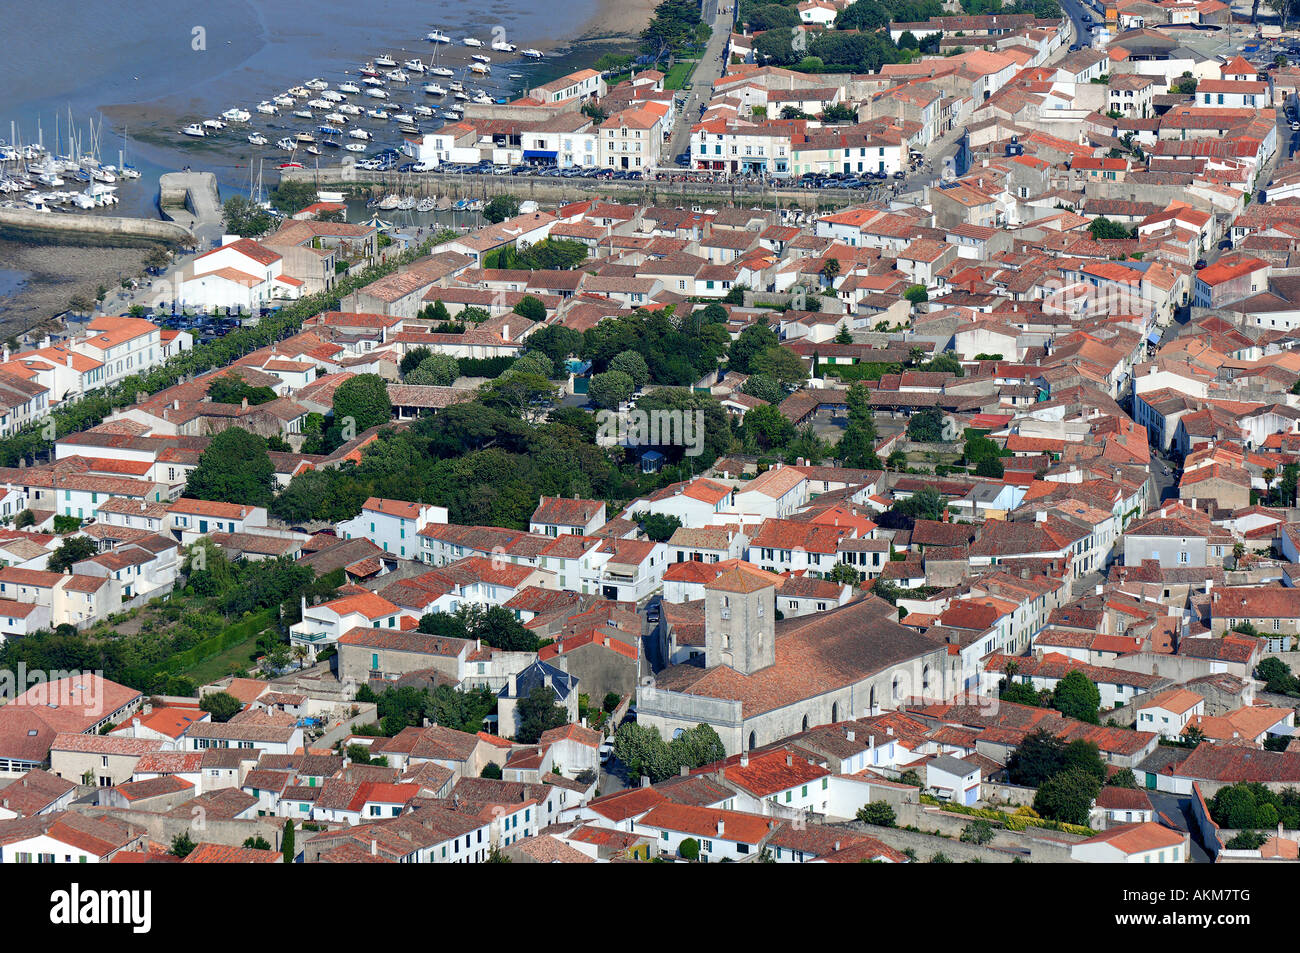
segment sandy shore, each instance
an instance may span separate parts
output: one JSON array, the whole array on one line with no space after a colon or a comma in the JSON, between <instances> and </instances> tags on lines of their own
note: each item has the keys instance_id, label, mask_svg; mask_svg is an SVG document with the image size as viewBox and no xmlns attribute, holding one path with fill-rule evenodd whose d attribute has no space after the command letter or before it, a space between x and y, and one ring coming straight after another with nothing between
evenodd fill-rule
<instances>
[{"instance_id":1,"label":"sandy shore","mask_svg":"<svg viewBox=\"0 0 1300 953\"><path fill-rule=\"evenodd\" d=\"M9 240L0 240L0 260L5 268L27 273L27 279L19 294L9 299L0 298L0 339L29 330L65 310L71 298L79 292L92 297L100 284L112 289L118 287L121 277L135 276L143 270L144 249L127 247L85 247L25 244Z\"/></svg>"},{"instance_id":2,"label":"sandy shore","mask_svg":"<svg viewBox=\"0 0 1300 953\"><path fill-rule=\"evenodd\" d=\"M575 41L580 42L598 39L638 38L648 24L660 0L602 0L601 9L583 27Z\"/></svg>"}]
</instances>

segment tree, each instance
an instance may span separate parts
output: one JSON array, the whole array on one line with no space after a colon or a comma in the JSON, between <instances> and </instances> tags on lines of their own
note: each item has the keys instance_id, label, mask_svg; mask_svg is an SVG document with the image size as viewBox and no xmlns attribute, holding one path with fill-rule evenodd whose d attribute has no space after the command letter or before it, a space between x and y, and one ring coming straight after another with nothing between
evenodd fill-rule
<instances>
[{"instance_id":1,"label":"tree","mask_svg":"<svg viewBox=\"0 0 1300 953\"><path fill-rule=\"evenodd\" d=\"M318 200L316 186L310 181L293 181L285 180L275 187L270 194L270 202L272 207L290 217Z\"/></svg>"},{"instance_id":2,"label":"tree","mask_svg":"<svg viewBox=\"0 0 1300 953\"><path fill-rule=\"evenodd\" d=\"M285 822L281 848L284 863L293 863L296 855L295 842L295 830L292 818L288 818Z\"/></svg>"},{"instance_id":3,"label":"tree","mask_svg":"<svg viewBox=\"0 0 1300 953\"><path fill-rule=\"evenodd\" d=\"M829 581L840 584L858 585L859 578L857 569L848 563L840 562L833 567L827 577Z\"/></svg>"},{"instance_id":4,"label":"tree","mask_svg":"<svg viewBox=\"0 0 1300 953\"><path fill-rule=\"evenodd\" d=\"M777 381L764 374L751 374L741 388L741 392L772 404L778 404L785 398L785 391Z\"/></svg>"},{"instance_id":5,"label":"tree","mask_svg":"<svg viewBox=\"0 0 1300 953\"><path fill-rule=\"evenodd\" d=\"M1059 681L1053 692L1052 706L1063 714L1091 724L1097 724L1099 720L1100 693L1098 687L1081 671L1076 668Z\"/></svg>"},{"instance_id":6,"label":"tree","mask_svg":"<svg viewBox=\"0 0 1300 953\"><path fill-rule=\"evenodd\" d=\"M354 422L355 433L359 434L367 429L390 422L392 418L392 405L388 395L386 382L376 374L359 374L343 382L335 391L333 401L334 422L336 426L342 425L345 420L350 419Z\"/></svg>"},{"instance_id":7,"label":"tree","mask_svg":"<svg viewBox=\"0 0 1300 953\"><path fill-rule=\"evenodd\" d=\"M795 428L788 418L773 405L767 404L750 409L744 416L744 429L747 434L752 434L760 449L767 450L783 447L795 436Z\"/></svg>"},{"instance_id":8,"label":"tree","mask_svg":"<svg viewBox=\"0 0 1300 953\"><path fill-rule=\"evenodd\" d=\"M842 466L852 468L881 469L881 463L875 449L876 429L868 390L860 381L850 386L846 400L848 407L848 420L844 435L835 451Z\"/></svg>"},{"instance_id":9,"label":"tree","mask_svg":"<svg viewBox=\"0 0 1300 953\"><path fill-rule=\"evenodd\" d=\"M614 409L629 399L635 390L635 383L629 375L621 371L614 370L592 376L588 388L588 396L592 404L603 409Z\"/></svg>"},{"instance_id":10,"label":"tree","mask_svg":"<svg viewBox=\"0 0 1300 953\"><path fill-rule=\"evenodd\" d=\"M616 355L609 363L608 370L621 372L627 374L637 388L645 386L650 380L650 372L644 357L638 352L631 350L626 350Z\"/></svg>"},{"instance_id":11,"label":"tree","mask_svg":"<svg viewBox=\"0 0 1300 953\"><path fill-rule=\"evenodd\" d=\"M520 203L518 198L512 195L503 193L492 198L483 208L482 215L487 222L495 224L518 215Z\"/></svg>"},{"instance_id":12,"label":"tree","mask_svg":"<svg viewBox=\"0 0 1300 953\"><path fill-rule=\"evenodd\" d=\"M772 346L753 356L750 362L750 367L752 372L764 375L784 385L796 385L801 384L808 379L808 369L803 360L794 352L779 346Z\"/></svg>"},{"instance_id":13,"label":"tree","mask_svg":"<svg viewBox=\"0 0 1300 953\"><path fill-rule=\"evenodd\" d=\"M159 245L152 245L146 253L143 262L147 270L158 271L167 267L171 261L171 254L165 246Z\"/></svg>"},{"instance_id":14,"label":"tree","mask_svg":"<svg viewBox=\"0 0 1300 953\"><path fill-rule=\"evenodd\" d=\"M196 467L189 473L184 495L195 499L261 506L269 506L276 488L274 465L269 457L266 439L237 427L231 427L217 434L200 456Z\"/></svg>"},{"instance_id":15,"label":"tree","mask_svg":"<svg viewBox=\"0 0 1300 953\"><path fill-rule=\"evenodd\" d=\"M994 838L994 830L991 823L987 820L982 818L977 818L964 828L959 838L961 842L982 845L989 843Z\"/></svg>"},{"instance_id":16,"label":"tree","mask_svg":"<svg viewBox=\"0 0 1300 953\"><path fill-rule=\"evenodd\" d=\"M834 343L841 344L853 344L853 336L846 322L840 327L834 339Z\"/></svg>"},{"instance_id":17,"label":"tree","mask_svg":"<svg viewBox=\"0 0 1300 953\"><path fill-rule=\"evenodd\" d=\"M275 223L275 219L267 211L243 196L235 196L226 200L223 206L223 220L226 231L244 238L260 236L269 231Z\"/></svg>"},{"instance_id":18,"label":"tree","mask_svg":"<svg viewBox=\"0 0 1300 953\"><path fill-rule=\"evenodd\" d=\"M1001 461L995 458L988 458L979 461L976 465L974 473L977 476L994 479L1000 479L1004 477L1005 473L1004 466Z\"/></svg>"},{"instance_id":19,"label":"tree","mask_svg":"<svg viewBox=\"0 0 1300 953\"><path fill-rule=\"evenodd\" d=\"M698 840L692 837L687 837L681 841L678 847L678 854L684 860L692 862L698 861L700 852L700 845Z\"/></svg>"},{"instance_id":20,"label":"tree","mask_svg":"<svg viewBox=\"0 0 1300 953\"><path fill-rule=\"evenodd\" d=\"M195 850L197 845L189 836L188 831L173 836L168 853L183 859Z\"/></svg>"},{"instance_id":21,"label":"tree","mask_svg":"<svg viewBox=\"0 0 1300 953\"><path fill-rule=\"evenodd\" d=\"M914 520L928 520L937 521L942 520L946 505L943 497L933 487L925 486L908 497L898 502L895 508L904 515Z\"/></svg>"},{"instance_id":22,"label":"tree","mask_svg":"<svg viewBox=\"0 0 1300 953\"><path fill-rule=\"evenodd\" d=\"M539 322L545 320L547 313L546 305L539 299L531 295L524 295L511 311L533 322Z\"/></svg>"},{"instance_id":23,"label":"tree","mask_svg":"<svg viewBox=\"0 0 1300 953\"><path fill-rule=\"evenodd\" d=\"M1102 215L1092 220L1088 227L1088 231L1095 240L1120 240L1134 237L1130 229L1123 225L1108 219Z\"/></svg>"},{"instance_id":24,"label":"tree","mask_svg":"<svg viewBox=\"0 0 1300 953\"><path fill-rule=\"evenodd\" d=\"M1107 785L1120 788L1131 789L1138 789L1137 779L1131 768L1124 767L1118 770L1107 780Z\"/></svg>"},{"instance_id":25,"label":"tree","mask_svg":"<svg viewBox=\"0 0 1300 953\"><path fill-rule=\"evenodd\" d=\"M656 542L667 542L682 524L680 518L658 513L652 513L645 516L642 525L643 530L648 538Z\"/></svg>"},{"instance_id":26,"label":"tree","mask_svg":"<svg viewBox=\"0 0 1300 953\"><path fill-rule=\"evenodd\" d=\"M49 572L62 573L72 568L73 564L89 558L97 554L99 547L93 538L85 536L66 537L48 558L46 568Z\"/></svg>"},{"instance_id":27,"label":"tree","mask_svg":"<svg viewBox=\"0 0 1300 953\"><path fill-rule=\"evenodd\" d=\"M895 827L896 815L891 805L885 801L875 801L865 805L856 812L856 819L862 823L884 827Z\"/></svg>"},{"instance_id":28,"label":"tree","mask_svg":"<svg viewBox=\"0 0 1300 953\"><path fill-rule=\"evenodd\" d=\"M912 415L908 420L907 431L910 440L920 443L938 443L943 441L944 418L941 412L934 408L927 408Z\"/></svg>"},{"instance_id":29,"label":"tree","mask_svg":"<svg viewBox=\"0 0 1300 953\"><path fill-rule=\"evenodd\" d=\"M242 845L244 848L249 849L267 851L271 851L271 845L265 838L260 835L247 837Z\"/></svg>"},{"instance_id":30,"label":"tree","mask_svg":"<svg viewBox=\"0 0 1300 953\"><path fill-rule=\"evenodd\" d=\"M406 376L405 380L407 384L421 385L450 386L460 375L459 364L456 359L447 354L437 353L426 358Z\"/></svg>"},{"instance_id":31,"label":"tree","mask_svg":"<svg viewBox=\"0 0 1300 953\"><path fill-rule=\"evenodd\" d=\"M914 305L928 302L928 291L925 285L919 284L913 284L905 289L903 293L903 297Z\"/></svg>"},{"instance_id":32,"label":"tree","mask_svg":"<svg viewBox=\"0 0 1300 953\"><path fill-rule=\"evenodd\" d=\"M494 762L490 762L485 765L480 774L480 778L495 780L501 780L503 776L502 768Z\"/></svg>"},{"instance_id":33,"label":"tree","mask_svg":"<svg viewBox=\"0 0 1300 953\"><path fill-rule=\"evenodd\" d=\"M1065 823L1087 825L1092 804L1099 792L1100 784L1093 774L1081 769L1075 768L1061 772L1048 779L1039 787L1034 800L1034 809L1042 816Z\"/></svg>"},{"instance_id":34,"label":"tree","mask_svg":"<svg viewBox=\"0 0 1300 953\"><path fill-rule=\"evenodd\" d=\"M536 744L544 732L568 723L568 714L564 707L556 703L556 697L554 689L544 685L538 685L526 696L518 701L516 708L516 716L519 722L515 740L524 744Z\"/></svg>"},{"instance_id":35,"label":"tree","mask_svg":"<svg viewBox=\"0 0 1300 953\"><path fill-rule=\"evenodd\" d=\"M765 324L755 323L746 327L732 344L729 351L729 368L740 373L748 374L757 370L751 365L754 359L769 348L778 346L779 341L775 332Z\"/></svg>"},{"instance_id":36,"label":"tree","mask_svg":"<svg viewBox=\"0 0 1300 953\"><path fill-rule=\"evenodd\" d=\"M225 723L242 710L243 704L233 695L224 691L207 693L200 701L200 709L209 713L214 723Z\"/></svg>"},{"instance_id":37,"label":"tree","mask_svg":"<svg viewBox=\"0 0 1300 953\"><path fill-rule=\"evenodd\" d=\"M1042 728L1026 737L1007 760L1007 770L1011 783L1031 787L1039 787L1049 778L1060 771L1065 755L1065 744L1059 739Z\"/></svg>"},{"instance_id":38,"label":"tree","mask_svg":"<svg viewBox=\"0 0 1300 953\"><path fill-rule=\"evenodd\" d=\"M1000 684L1000 699L1009 703L1019 704L1038 708L1041 704L1041 693L1029 683L1013 681L1005 678Z\"/></svg>"},{"instance_id":39,"label":"tree","mask_svg":"<svg viewBox=\"0 0 1300 953\"><path fill-rule=\"evenodd\" d=\"M212 402L226 404L240 404L246 399L251 407L276 399L276 393L268 386L253 387L244 380L232 373L220 375L214 378L209 386L207 393Z\"/></svg>"}]
</instances>

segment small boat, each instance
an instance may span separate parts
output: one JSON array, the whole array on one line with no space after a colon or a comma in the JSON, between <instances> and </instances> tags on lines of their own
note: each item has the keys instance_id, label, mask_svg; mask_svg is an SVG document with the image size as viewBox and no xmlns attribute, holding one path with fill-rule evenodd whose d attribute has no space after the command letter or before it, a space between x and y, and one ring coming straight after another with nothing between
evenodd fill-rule
<instances>
[{"instance_id":1,"label":"small boat","mask_svg":"<svg viewBox=\"0 0 1300 953\"><path fill-rule=\"evenodd\" d=\"M65 184L65 180L60 177L57 173L51 172L46 172L38 175L37 180L40 184L54 188L61 186Z\"/></svg>"},{"instance_id":2,"label":"small boat","mask_svg":"<svg viewBox=\"0 0 1300 953\"><path fill-rule=\"evenodd\" d=\"M315 137L310 133L306 132L301 132L296 135L296 141L305 144L315 143L316 141Z\"/></svg>"},{"instance_id":3,"label":"small boat","mask_svg":"<svg viewBox=\"0 0 1300 953\"><path fill-rule=\"evenodd\" d=\"M358 71L364 77L377 77L380 75L378 70L373 63L368 63L360 67Z\"/></svg>"},{"instance_id":4,"label":"small boat","mask_svg":"<svg viewBox=\"0 0 1300 953\"><path fill-rule=\"evenodd\" d=\"M396 67L396 61L388 54L386 53L374 58L374 66L381 67Z\"/></svg>"},{"instance_id":5,"label":"small boat","mask_svg":"<svg viewBox=\"0 0 1300 953\"><path fill-rule=\"evenodd\" d=\"M385 120L388 119L388 112L382 108L376 107L367 111L367 116L373 119Z\"/></svg>"},{"instance_id":6,"label":"small boat","mask_svg":"<svg viewBox=\"0 0 1300 953\"><path fill-rule=\"evenodd\" d=\"M472 54L470 59L486 64L491 63L491 59L489 56L482 54Z\"/></svg>"},{"instance_id":7,"label":"small boat","mask_svg":"<svg viewBox=\"0 0 1300 953\"><path fill-rule=\"evenodd\" d=\"M357 153L364 153L366 150L366 146L361 143L350 143L344 146L347 151Z\"/></svg>"},{"instance_id":8,"label":"small boat","mask_svg":"<svg viewBox=\"0 0 1300 953\"><path fill-rule=\"evenodd\" d=\"M202 121L204 126L209 129L218 131L222 129L226 128L226 124L219 120L210 119Z\"/></svg>"},{"instance_id":9,"label":"small boat","mask_svg":"<svg viewBox=\"0 0 1300 953\"><path fill-rule=\"evenodd\" d=\"M309 98L311 94L309 90L303 86L296 86L289 89L286 93L290 96L301 99Z\"/></svg>"},{"instance_id":10,"label":"small boat","mask_svg":"<svg viewBox=\"0 0 1300 953\"><path fill-rule=\"evenodd\" d=\"M434 116L434 110L428 106L420 105L411 105L411 111L414 115L427 118Z\"/></svg>"},{"instance_id":11,"label":"small boat","mask_svg":"<svg viewBox=\"0 0 1300 953\"><path fill-rule=\"evenodd\" d=\"M256 108L257 112L264 114L273 115L278 113L278 107L275 103L268 101L261 101Z\"/></svg>"},{"instance_id":12,"label":"small boat","mask_svg":"<svg viewBox=\"0 0 1300 953\"><path fill-rule=\"evenodd\" d=\"M340 113L329 113L325 118L326 122L334 125L341 126L347 122L347 117Z\"/></svg>"},{"instance_id":13,"label":"small boat","mask_svg":"<svg viewBox=\"0 0 1300 953\"><path fill-rule=\"evenodd\" d=\"M462 90L459 90L454 93L454 98L461 101L469 101L470 97L469 94Z\"/></svg>"},{"instance_id":14,"label":"small boat","mask_svg":"<svg viewBox=\"0 0 1300 953\"><path fill-rule=\"evenodd\" d=\"M457 80L458 81L453 81L448 84L448 88L454 92L461 92L464 90L464 86L462 82Z\"/></svg>"},{"instance_id":15,"label":"small boat","mask_svg":"<svg viewBox=\"0 0 1300 953\"><path fill-rule=\"evenodd\" d=\"M137 179L141 177L141 173L137 170L129 165L125 165L117 173L120 178L127 179Z\"/></svg>"},{"instance_id":16,"label":"small boat","mask_svg":"<svg viewBox=\"0 0 1300 953\"><path fill-rule=\"evenodd\" d=\"M318 78L314 78L302 84L308 89L320 91L328 89L329 84L325 80Z\"/></svg>"},{"instance_id":17,"label":"small boat","mask_svg":"<svg viewBox=\"0 0 1300 953\"><path fill-rule=\"evenodd\" d=\"M472 98L473 103L486 105L494 103L492 97L480 90L476 92Z\"/></svg>"},{"instance_id":18,"label":"small boat","mask_svg":"<svg viewBox=\"0 0 1300 953\"><path fill-rule=\"evenodd\" d=\"M417 73L424 73L426 69L425 65L419 58L413 58L405 61L403 65L404 69Z\"/></svg>"},{"instance_id":19,"label":"small boat","mask_svg":"<svg viewBox=\"0 0 1300 953\"><path fill-rule=\"evenodd\" d=\"M273 97L272 101L276 106L283 107L291 107L294 103L293 97L288 95L282 95L280 96Z\"/></svg>"},{"instance_id":20,"label":"small boat","mask_svg":"<svg viewBox=\"0 0 1300 953\"><path fill-rule=\"evenodd\" d=\"M207 133L205 126L201 123L192 123L182 129L181 132L184 135L199 138L206 137Z\"/></svg>"},{"instance_id":21,"label":"small boat","mask_svg":"<svg viewBox=\"0 0 1300 953\"><path fill-rule=\"evenodd\" d=\"M438 84L434 83L426 83L423 88L424 93L431 96L443 96L446 94L446 90Z\"/></svg>"},{"instance_id":22,"label":"small boat","mask_svg":"<svg viewBox=\"0 0 1300 953\"><path fill-rule=\"evenodd\" d=\"M485 64L476 62L469 64L468 70L477 75L486 75L490 74L490 67Z\"/></svg>"},{"instance_id":23,"label":"small boat","mask_svg":"<svg viewBox=\"0 0 1300 953\"><path fill-rule=\"evenodd\" d=\"M462 42L465 46L470 47L479 48L483 46L482 40L472 37L465 37Z\"/></svg>"},{"instance_id":24,"label":"small boat","mask_svg":"<svg viewBox=\"0 0 1300 953\"><path fill-rule=\"evenodd\" d=\"M251 144L258 146L266 145L268 143L268 139L259 133L254 133L247 136L247 141Z\"/></svg>"},{"instance_id":25,"label":"small boat","mask_svg":"<svg viewBox=\"0 0 1300 953\"><path fill-rule=\"evenodd\" d=\"M395 194L390 194L383 199L377 207L381 210L387 211L396 209L402 201L401 197Z\"/></svg>"},{"instance_id":26,"label":"small boat","mask_svg":"<svg viewBox=\"0 0 1300 953\"><path fill-rule=\"evenodd\" d=\"M390 81L395 82L404 83L409 82L409 74L399 69L397 69L386 73L387 77Z\"/></svg>"},{"instance_id":27,"label":"small boat","mask_svg":"<svg viewBox=\"0 0 1300 953\"><path fill-rule=\"evenodd\" d=\"M320 156L321 154L320 150L317 146L313 145L308 145L305 150L309 155Z\"/></svg>"},{"instance_id":28,"label":"small boat","mask_svg":"<svg viewBox=\"0 0 1300 953\"><path fill-rule=\"evenodd\" d=\"M326 90L321 92L320 97L322 99L332 103L339 103L345 101L345 96L338 92L333 90Z\"/></svg>"},{"instance_id":29,"label":"small boat","mask_svg":"<svg viewBox=\"0 0 1300 953\"><path fill-rule=\"evenodd\" d=\"M351 104L340 104L338 108L339 113L349 116L357 116L362 114L363 110L359 106Z\"/></svg>"},{"instance_id":30,"label":"small boat","mask_svg":"<svg viewBox=\"0 0 1300 953\"><path fill-rule=\"evenodd\" d=\"M278 165L277 169L281 170L290 169L300 169L304 168L303 164L301 163L290 161Z\"/></svg>"},{"instance_id":31,"label":"small boat","mask_svg":"<svg viewBox=\"0 0 1300 953\"><path fill-rule=\"evenodd\" d=\"M294 110L292 115L299 118L308 119L313 119L313 113L309 110L303 109L301 110Z\"/></svg>"},{"instance_id":32,"label":"small boat","mask_svg":"<svg viewBox=\"0 0 1300 953\"><path fill-rule=\"evenodd\" d=\"M307 104L309 108L317 110L328 110L333 108L332 104L329 101L321 99L312 99L314 100L309 100Z\"/></svg>"},{"instance_id":33,"label":"small boat","mask_svg":"<svg viewBox=\"0 0 1300 953\"><path fill-rule=\"evenodd\" d=\"M296 148L296 144L294 140L288 137L284 137L277 141L276 145L280 149L291 152Z\"/></svg>"},{"instance_id":34,"label":"small boat","mask_svg":"<svg viewBox=\"0 0 1300 953\"><path fill-rule=\"evenodd\" d=\"M415 211L423 213L433 212L436 207L436 200L432 198L426 197L418 202L415 207Z\"/></svg>"},{"instance_id":35,"label":"small boat","mask_svg":"<svg viewBox=\"0 0 1300 953\"><path fill-rule=\"evenodd\" d=\"M451 43L450 37L441 31L436 29L426 34L426 41L437 43Z\"/></svg>"},{"instance_id":36,"label":"small boat","mask_svg":"<svg viewBox=\"0 0 1300 953\"><path fill-rule=\"evenodd\" d=\"M386 84L386 80L377 76L366 76L362 82L367 87L382 87Z\"/></svg>"},{"instance_id":37,"label":"small boat","mask_svg":"<svg viewBox=\"0 0 1300 953\"><path fill-rule=\"evenodd\" d=\"M446 119L455 120L460 120L463 116L463 110L455 106L451 106L443 111L443 115Z\"/></svg>"},{"instance_id":38,"label":"small boat","mask_svg":"<svg viewBox=\"0 0 1300 953\"><path fill-rule=\"evenodd\" d=\"M390 118L394 121L400 123L412 123L415 121L413 116L408 113L395 113L397 114L392 114Z\"/></svg>"},{"instance_id":39,"label":"small boat","mask_svg":"<svg viewBox=\"0 0 1300 953\"><path fill-rule=\"evenodd\" d=\"M509 79L514 80L518 80L523 78L522 74L516 73L509 73L508 75Z\"/></svg>"},{"instance_id":40,"label":"small boat","mask_svg":"<svg viewBox=\"0 0 1300 953\"><path fill-rule=\"evenodd\" d=\"M372 139L372 134L367 130L359 128L355 128L348 131L347 135L351 138L363 141L368 141Z\"/></svg>"},{"instance_id":41,"label":"small boat","mask_svg":"<svg viewBox=\"0 0 1300 953\"><path fill-rule=\"evenodd\" d=\"M404 134L411 135L417 135L420 131L417 125L411 124L403 124L399 126L399 130Z\"/></svg>"},{"instance_id":42,"label":"small boat","mask_svg":"<svg viewBox=\"0 0 1300 953\"><path fill-rule=\"evenodd\" d=\"M341 148L341 144L339 141L332 139L323 139L321 143L325 147L337 149Z\"/></svg>"},{"instance_id":43,"label":"small boat","mask_svg":"<svg viewBox=\"0 0 1300 953\"><path fill-rule=\"evenodd\" d=\"M429 68L428 72L433 75L444 77L453 77L455 74L454 70L447 67L435 66Z\"/></svg>"},{"instance_id":44,"label":"small boat","mask_svg":"<svg viewBox=\"0 0 1300 953\"><path fill-rule=\"evenodd\" d=\"M544 56L539 50L529 48L531 49L525 49L521 51L521 55L534 59L540 59Z\"/></svg>"},{"instance_id":45,"label":"small boat","mask_svg":"<svg viewBox=\"0 0 1300 953\"><path fill-rule=\"evenodd\" d=\"M366 89L366 95L372 98L383 99L387 99L389 95L387 91L379 88L372 87Z\"/></svg>"},{"instance_id":46,"label":"small boat","mask_svg":"<svg viewBox=\"0 0 1300 953\"><path fill-rule=\"evenodd\" d=\"M339 128L327 125L320 125L317 131L327 136L339 136L343 135L343 130Z\"/></svg>"},{"instance_id":47,"label":"small boat","mask_svg":"<svg viewBox=\"0 0 1300 953\"><path fill-rule=\"evenodd\" d=\"M338 91L345 94L360 94L360 89L356 84L349 82L339 84Z\"/></svg>"},{"instance_id":48,"label":"small boat","mask_svg":"<svg viewBox=\"0 0 1300 953\"><path fill-rule=\"evenodd\" d=\"M496 40L491 44L491 48L496 51L503 52L513 52L517 49L516 45L509 43L504 40Z\"/></svg>"},{"instance_id":49,"label":"small boat","mask_svg":"<svg viewBox=\"0 0 1300 953\"><path fill-rule=\"evenodd\" d=\"M397 206L397 210L404 211L410 211L414 209L417 201L412 197L403 197Z\"/></svg>"}]
</instances>

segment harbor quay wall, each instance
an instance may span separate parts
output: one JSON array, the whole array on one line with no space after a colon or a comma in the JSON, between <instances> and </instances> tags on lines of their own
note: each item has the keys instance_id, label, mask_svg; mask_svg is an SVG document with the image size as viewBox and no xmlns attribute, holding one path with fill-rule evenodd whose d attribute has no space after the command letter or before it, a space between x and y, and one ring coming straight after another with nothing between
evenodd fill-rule
<instances>
[{"instance_id":1,"label":"harbor quay wall","mask_svg":"<svg viewBox=\"0 0 1300 953\"><path fill-rule=\"evenodd\" d=\"M521 199L547 204L603 198L625 203L646 204L681 204L686 201L754 206L800 207L811 211L821 207L838 207L853 202L852 194L830 197L815 190L757 188L726 183L571 179L543 177L361 171L346 167L333 167L325 169L281 169L281 181L313 181L319 188L334 189L344 185L356 197L378 197L391 192L415 196L486 199L498 194L511 194Z\"/></svg>"},{"instance_id":2,"label":"harbor quay wall","mask_svg":"<svg viewBox=\"0 0 1300 953\"><path fill-rule=\"evenodd\" d=\"M161 220L35 211L24 209L0 209L0 233L16 239L61 244L142 245L162 243L186 245L194 240L189 229L175 223Z\"/></svg>"}]
</instances>

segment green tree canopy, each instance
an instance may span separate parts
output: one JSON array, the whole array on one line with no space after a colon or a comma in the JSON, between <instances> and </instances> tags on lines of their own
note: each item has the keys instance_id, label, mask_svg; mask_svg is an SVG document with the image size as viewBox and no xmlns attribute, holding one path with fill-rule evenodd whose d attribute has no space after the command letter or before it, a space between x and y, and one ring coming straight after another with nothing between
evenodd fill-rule
<instances>
[{"instance_id":1,"label":"green tree canopy","mask_svg":"<svg viewBox=\"0 0 1300 953\"><path fill-rule=\"evenodd\" d=\"M240 428L232 427L217 434L200 456L196 467L189 473L184 496L197 499L261 506L269 506L275 491L275 468L269 456L265 438Z\"/></svg>"},{"instance_id":2,"label":"green tree canopy","mask_svg":"<svg viewBox=\"0 0 1300 953\"><path fill-rule=\"evenodd\" d=\"M359 374L343 382L334 392L333 405L334 421L336 426L341 426L344 420L354 420L355 432L359 434L368 429L388 423L392 420L392 405L388 395L386 382L376 374Z\"/></svg>"}]
</instances>

